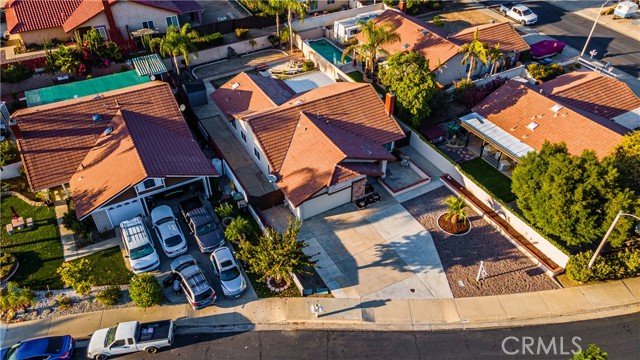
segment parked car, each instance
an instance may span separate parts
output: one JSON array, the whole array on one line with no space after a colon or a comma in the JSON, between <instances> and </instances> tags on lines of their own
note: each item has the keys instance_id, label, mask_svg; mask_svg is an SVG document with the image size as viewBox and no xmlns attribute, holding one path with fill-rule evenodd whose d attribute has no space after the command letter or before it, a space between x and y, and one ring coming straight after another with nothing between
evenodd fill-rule
<instances>
[{"instance_id":1,"label":"parked car","mask_svg":"<svg viewBox=\"0 0 640 360\"><path fill-rule=\"evenodd\" d=\"M22 341L8 348L5 348L0 351L0 360L16 360L39 359L61 360L72 359L75 348L75 341L73 337L67 335L63 336L58 336L34 339Z\"/></svg>"},{"instance_id":2,"label":"parked car","mask_svg":"<svg viewBox=\"0 0 640 360\"><path fill-rule=\"evenodd\" d=\"M172 273L179 278L181 287L185 294L189 303L194 310L198 310L214 303L217 298L215 290L211 286L197 262L191 255L183 255L173 260L170 265Z\"/></svg>"},{"instance_id":3,"label":"parked car","mask_svg":"<svg viewBox=\"0 0 640 360\"><path fill-rule=\"evenodd\" d=\"M531 25L536 23L538 19L537 15L526 6L521 4L506 3L500 6L500 11L504 16L509 17L517 21L522 25Z\"/></svg>"},{"instance_id":4,"label":"parked car","mask_svg":"<svg viewBox=\"0 0 640 360\"><path fill-rule=\"evenodd\" d=\"M131 268L135 274L151 271L159 267L160 261L152 240L141 217L137 217L125 221L120 224L123 243L128 256Z\"/></svg>"},{"instance_id":5,"label":"parked car","mask_svg":"<svg viewBox=\"0 0 640 360\"><path fill-rule=\"evenodd\" d=\"M530 51L532 55L533 59L540 59L550 57L555 55L563 51L567 44L557 40L542 40L530 46Z\"/></svg>"},{"instance_id":6,"label":"parked car","mask_svg":"<svg viewBox=\"0 0 640 360\"><path fill-rule=\"evenodd\" d=\"M88 346L87 357L96 360L103 360L113 355L121 355L141 351L145 351L152 354L156 353L159 349L172 346L174 336L174 323L170 320L164 320L164 321L141 323L137 321L132 321L120 323L115 326L98 330L92 335Z\"/></svg>"},{"instance_id":7,"label":"parked car","mask_svg":"<svg viewBox=\"0 0 640 360\"><path fill-rule=\"evenodd\" d=\"M153 209L151 212L151 216L153 227L159 239L162 249L167 256L171 258L183 254L187 252L187 243L177 220L170 207L166 205L162 205Z\"/></svg>"},{"instance_id":8,"label":"parked car","mask_svg":"<svg viewBox=\"0 0 640 360\"><path fill-rule=\"evenodd\" d=\"M191 232L195 237L201 252L206 253L211 252L216 248L224 245L225 241L221 224L216 214L211 214L198 197L193 197L179 203L180 209L185 220Z\"/></svg>"},{"instance_id":9,"label":"parked car","mask_svg":"<svg viewBox=\"0 0 640 360\"><path fill-rule=\"evenodd\" d=\"M228 247L221 247L215 250L214 250L210 257L214 272L218 278L224 295L228 297L239 297L245 291L247 287L245 279L240 270L235 259L234 258L231 251Z\"/></svg>"}]
</instances>

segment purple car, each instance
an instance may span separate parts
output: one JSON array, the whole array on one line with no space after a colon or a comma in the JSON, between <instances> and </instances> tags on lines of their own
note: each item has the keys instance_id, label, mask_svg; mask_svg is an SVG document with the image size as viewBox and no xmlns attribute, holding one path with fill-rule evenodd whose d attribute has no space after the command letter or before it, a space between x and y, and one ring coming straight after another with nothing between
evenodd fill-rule
<instances>
[{"instance_id":1,"label":"purple car","mask_svg":"<svg viewBox=\"0 0 640 360\"><path fill-rule=\"evenodd\" d=\"M25 360L34 359L67 360L72 358L75 348L75 340L69 335L59 336L33 339L20 342L11 347L2 349L0 353L0 360Z\"/></svg>"},{"instance_id":2,"label":"purple car","mask_svg":"<svg viewBox=\"0 0 640 360\"><path fill-rule=\"evenodd\" d=\"M544 40L530 46L530 50L533 58L538 59L547 57L555 55L561 52L565 48L566 44L560 41L554 40Z\"/></svg>"}]
</instances>

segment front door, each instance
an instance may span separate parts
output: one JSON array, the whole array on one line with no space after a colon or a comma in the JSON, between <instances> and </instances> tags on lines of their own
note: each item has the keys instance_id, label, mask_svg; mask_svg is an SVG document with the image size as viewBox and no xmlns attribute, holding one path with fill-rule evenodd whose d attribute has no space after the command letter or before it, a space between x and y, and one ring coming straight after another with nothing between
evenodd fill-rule
<instances>
[{"instance_id":1,"label":"front door","mask_svg":"<svg viewBox=\"0 0 640 360\"><path fill-rule=\"evenodd\" d=\"M361 198L365 195L365 192L366 178L363 178L363 179L355 181L352 184L352 191L351 198L352 202L357 200Z\"/></svg>"}]
</instances>

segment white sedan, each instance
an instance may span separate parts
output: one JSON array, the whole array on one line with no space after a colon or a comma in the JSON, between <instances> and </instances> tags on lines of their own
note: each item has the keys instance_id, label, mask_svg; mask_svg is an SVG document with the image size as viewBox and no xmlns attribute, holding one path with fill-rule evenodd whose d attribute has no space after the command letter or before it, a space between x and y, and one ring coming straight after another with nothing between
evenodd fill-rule
<instances>
[{"instance_id":1,"label":"white sedan","mask_svg":"<svg viewBox=\"0 0 640 360\"><path fill-rule=\"evenodd\" d=\"M168 257L172 258L187 252L187 243L174 214L170 207L166 205L162 205L153 209L151 213L152 224L160 241L163 250Z\"/></svg>"}]
</instances>

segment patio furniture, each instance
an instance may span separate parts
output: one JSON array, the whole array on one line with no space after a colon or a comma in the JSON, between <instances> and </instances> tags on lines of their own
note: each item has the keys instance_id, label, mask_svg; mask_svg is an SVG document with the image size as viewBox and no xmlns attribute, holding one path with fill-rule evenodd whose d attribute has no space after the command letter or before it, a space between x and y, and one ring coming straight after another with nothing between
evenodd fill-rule
<instances>
[{"instance_id":1,"label":"patio furniture","mask_svg":"<svg viewBox=\"0 0 640 360\"><path fill-rule=\"evenodd\" d=\"M14 234L14 226L13 228L12 224L7 224L6 226L6 230L10 236L11 235Z\"/></svg>"},{"instance_id":2,"label":"patio furniture","mask_svg":"<svg viewBox=\"0 0 640 360\"><path fill-rule=\"evenodd\" d=\"M34 229L35 227L33 220L33 218L27 218L26 223L27 227L30 229Z\"/></svg>"},{"instance_id":3,"label":"patio furniture","mask_svg":"<svg viewBox=\"0 0 640 360\"><path fill-rule=\"evenodd\" d=\"M14 229L18 229L19 230L24 228L25 222L23 217L19 217L16 219L12 219L12 220L11 224Z\"/></svg>"}]
</instances>

